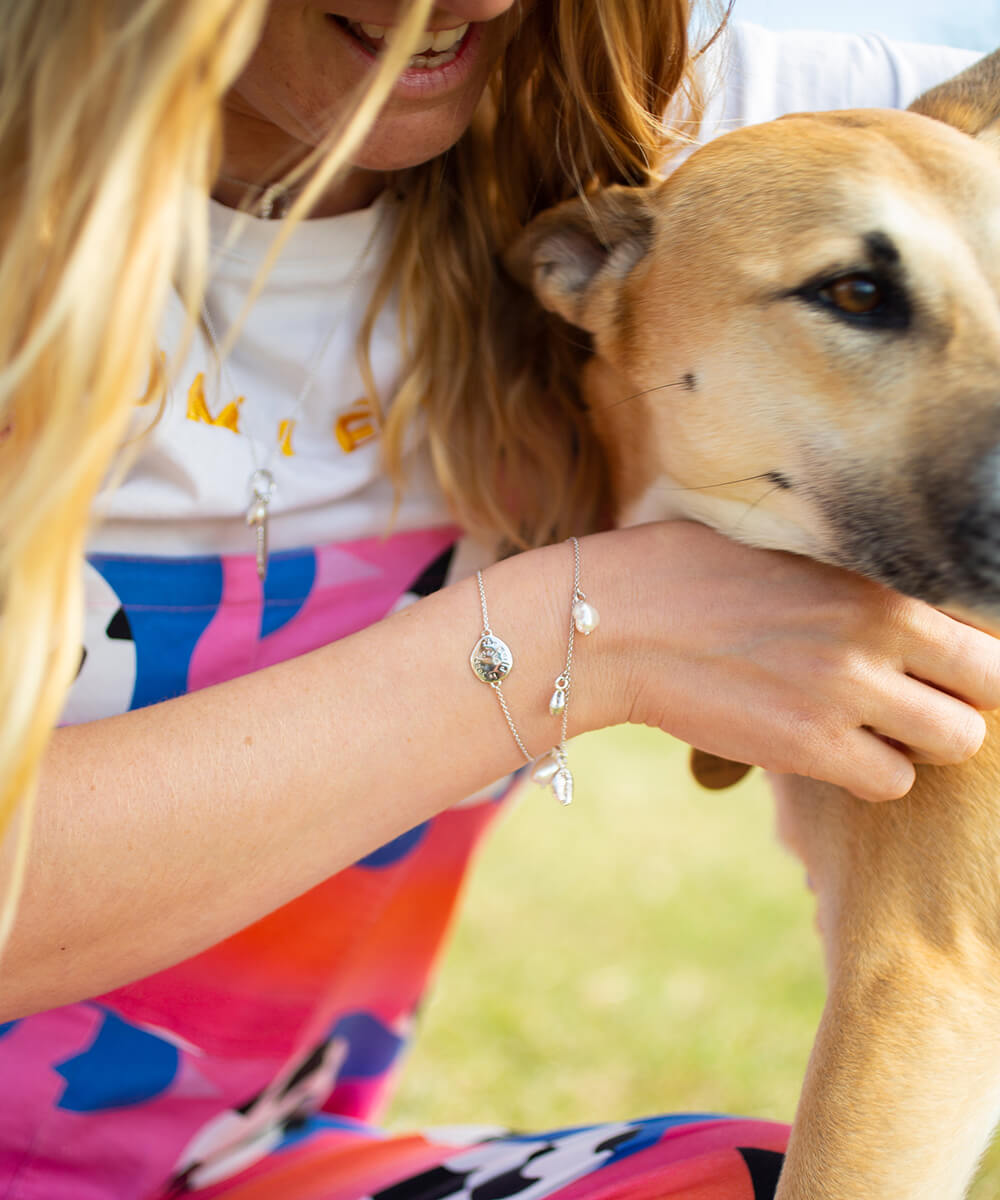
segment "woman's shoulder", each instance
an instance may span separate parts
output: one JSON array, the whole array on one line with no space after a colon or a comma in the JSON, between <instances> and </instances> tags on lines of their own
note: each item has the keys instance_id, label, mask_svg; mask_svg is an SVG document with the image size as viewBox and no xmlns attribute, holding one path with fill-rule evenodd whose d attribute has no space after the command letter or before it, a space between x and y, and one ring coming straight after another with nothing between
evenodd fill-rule
<instances>
[{"instance_id":1,"label":"woman's shoulder","mask_svg":"<svg viewBox=\"0 0 1000 1200\"><path fill-rule=\"evenodd\" d=\"M964 69L979 56L974 51L890 40L876 33L836 33L807 30L774 31L749 23L735 21L704 55L699 77L706 104L699 140L705 140L739 126L770 120L789 112L868 107L905 108L918 94Z\"/></svg>"}]
</instances>

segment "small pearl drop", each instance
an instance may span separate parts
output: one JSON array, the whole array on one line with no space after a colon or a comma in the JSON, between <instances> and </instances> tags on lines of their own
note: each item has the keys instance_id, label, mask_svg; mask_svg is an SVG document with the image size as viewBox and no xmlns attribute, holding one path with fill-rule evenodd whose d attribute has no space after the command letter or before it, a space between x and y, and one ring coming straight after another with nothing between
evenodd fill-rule
<instances>
[{"instance_id":1,"label":"small pearl drop","mask_svg":"<svg viewBox=\"0 0 1000 1200\"><path fill-rule=\"evenodd\" d=\"M586 601L579 601L572 607L572 614L576 630L585 636L589 636L599 625L600 618L596 609Z\"/></svg>"},{"instance_id":2,"label":"small pearl drop","mask_svg":"<svg viewBox=\"0 0 1000 1200\"><path fill-rule=\"evenodd\" d=\"M553 750L537 759L531 772L532 781L541 786L548 786L561 769L561 763L555 751Z\"/></svg>"}]
</instances>

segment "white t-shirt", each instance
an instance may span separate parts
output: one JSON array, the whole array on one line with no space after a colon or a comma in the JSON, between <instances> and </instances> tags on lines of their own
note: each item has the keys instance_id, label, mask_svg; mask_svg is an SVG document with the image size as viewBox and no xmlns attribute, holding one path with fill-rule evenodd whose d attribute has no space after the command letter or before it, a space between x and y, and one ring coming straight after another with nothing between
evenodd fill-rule
<instances>
[{"instance_id":1,"label":"white t-shirt","mask_svg":"<svg viewBox=\"0 0 1000 1200\"><path fill-rule=\"evenodd\" d=\"M375 536L387 531L393 514L393 490L380 470L377 433L355 357L355 339L372 290L393 210L385 199L362 211L297 226L246 319L225 371L216 379L213 348L201 329L195 332L188 353L174 372L165 411L146 436L140 454L123 482L98 505L104 515L89 544L95 552L144 555L250 554L255 540L244 519L251 496L247 482L255 468L266 467L277 481L271 508L270 543L275 550ZM738 24L704 57L707 80L720 79L700 130L700 140L792 111L854 107L904 107L921 91L966 67L975 57L971 52L888 42L877 36L774 32ZM206 304L220 340L241 312L257 271L278 232L278 223L240 216L214 203L211 212L212 271ZM418 432L409 453L410 481L392 527L400 532L448 523L449 515L435 482ZM400 362L396 310L388 304L377 322L370 354L382 398L391 397ZM168 358L174 357L185 319L176 300L165 315L161 345ZM138 409L137 423L149 426L149 410ZM315 373L302 401L298 400L311 370ZM321 363L313 360L325 342Z\"/></svg>"}]
</instances>

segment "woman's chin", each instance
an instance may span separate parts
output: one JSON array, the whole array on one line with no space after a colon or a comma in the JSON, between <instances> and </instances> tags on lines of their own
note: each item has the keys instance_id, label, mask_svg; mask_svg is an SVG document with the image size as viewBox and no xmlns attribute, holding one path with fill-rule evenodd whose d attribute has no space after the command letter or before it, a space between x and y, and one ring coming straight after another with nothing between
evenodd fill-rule
<instances>
[{"instance_id":1,"label":"woman's chin","mask_svg":"<svg viewBox=\"0 0 1000 1200\"><path fill-rule=\"evenodd\" d=\"M440 112L428 112L396 114L389 110L382 114L359 149L352 156L353 165L364 170L386 172L401 170L427 162L448 150L457 142L467 128L475 107L475 102L469 104L470 112L466 114L455 108L443 106Z\"/></svg>"}]
</instances>

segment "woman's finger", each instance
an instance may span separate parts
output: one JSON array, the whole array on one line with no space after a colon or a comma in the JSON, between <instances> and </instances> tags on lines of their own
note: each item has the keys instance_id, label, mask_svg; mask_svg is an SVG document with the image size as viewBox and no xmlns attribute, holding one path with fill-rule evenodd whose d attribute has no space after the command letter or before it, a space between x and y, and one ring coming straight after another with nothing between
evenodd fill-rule
<instances>
[{"instance_id":1,"label":"woman's finger","mask_svg":"<svg viewBox=\"0 0 1000 1200\"><path fill-rule=\"evenodd\" d=\"M1000 639L956 620L917 601L900 604L900 619L904 626L901 639L900 654L905 672L984 711L1000 708Z\"/></svg>"},{"instance_id":2,"label":"woman's finger","mask_svg":"<svg viewBox=\"0 0 1000 1200\"><path fill-rule=\"evenodd\" d=\"M913 761L941 765L960 763L973 756L981 747L987 729L982 714L966 703L919 680L893 674L886 677L884 696L880 711L874 708L872 717L867 723L877 734L904 747Z\"/></svg>"},{"instance_id":3,"label":"woman's finger","mask_svg":"<svg viewBox=\"0 0 1000 1200\"><path fill-rule=\"evenodd\" d=\"M831 742L813 764L807 774L811 777L825 780L845 789L862 800L880 802L901 798L909 791L915 781L915 767L906 754L889 744L870 730L859 728L850 731L835 743Z\"/></svg>"}]
</instances>

